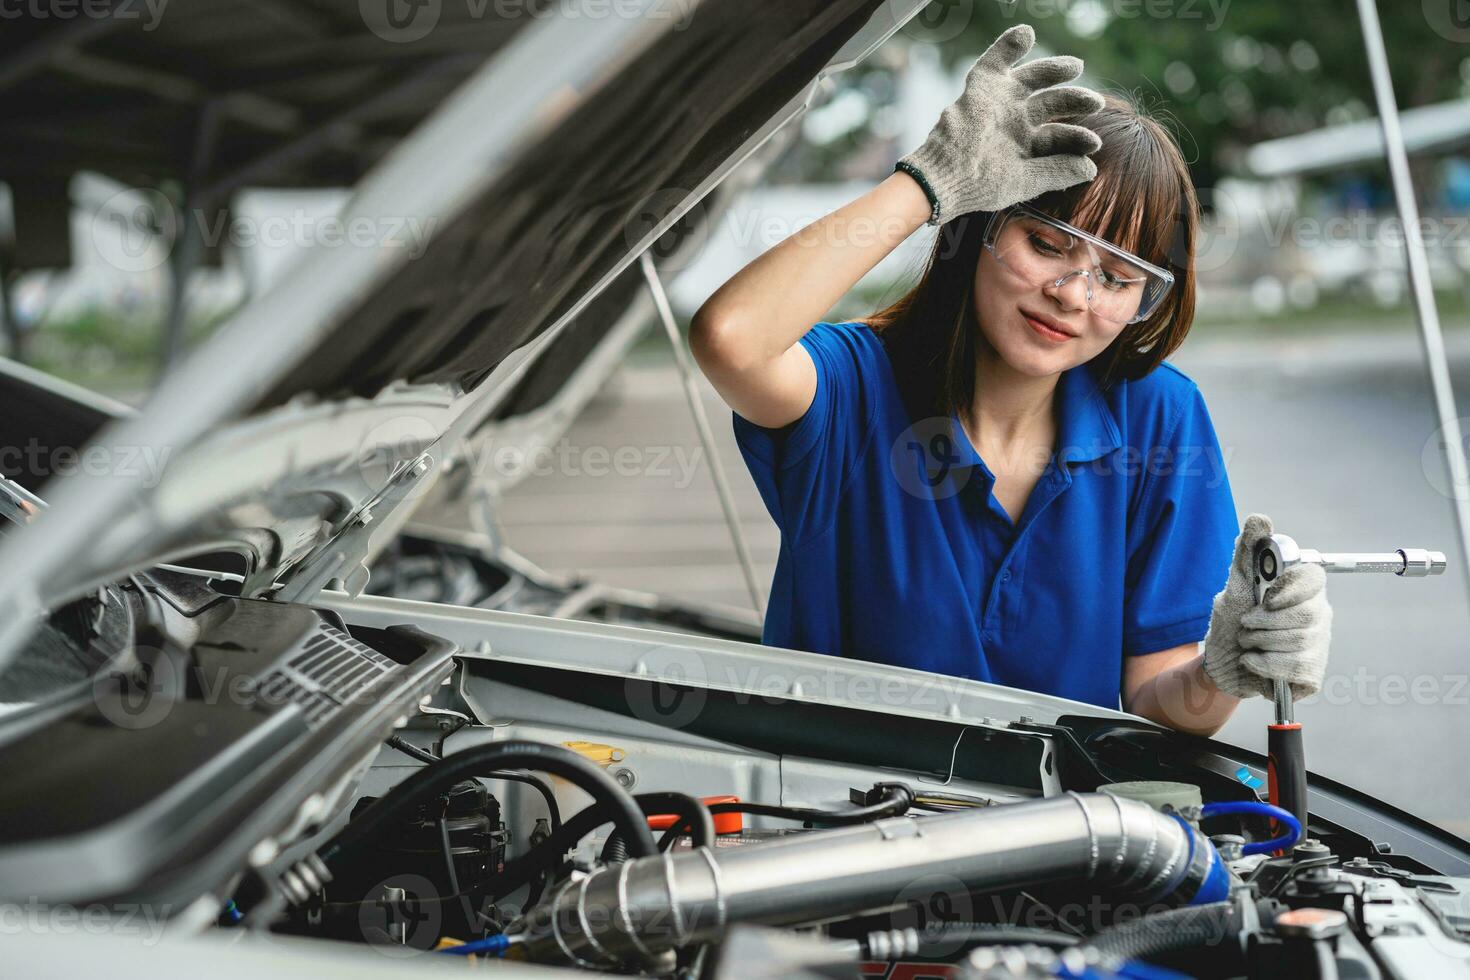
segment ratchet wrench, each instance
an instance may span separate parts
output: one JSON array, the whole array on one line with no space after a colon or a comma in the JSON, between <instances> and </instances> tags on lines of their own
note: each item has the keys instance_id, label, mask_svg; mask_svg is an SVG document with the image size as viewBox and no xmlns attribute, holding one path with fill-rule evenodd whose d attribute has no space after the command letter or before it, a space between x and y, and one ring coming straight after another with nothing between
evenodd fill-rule
<instances>
[{"instance_id":1,"label":"ratchet wrench","mask_svg":"<svg viewBox=\"0 0 1470 980\"><path fill-rule=\"evenodd\" d=\"M1329 573L1391 573L1404 577L1421 577L1442 574L1446 567L1445 553L1415 549L1402 549L1386 553L1326 553L1298 547L1294 539L1282 534L1275 534L1257 545L1254 557L1256 603L1262 603L1267 588L1290 567L1300 564L1319 564ZM1294 814L1305 832L1307 825L1307 784L1301 725L1295 722L1289 682L1278 680L1274 684L1275 723L1268 726L1268 782L1270 802Z\"/></svg>"}]
</instances>

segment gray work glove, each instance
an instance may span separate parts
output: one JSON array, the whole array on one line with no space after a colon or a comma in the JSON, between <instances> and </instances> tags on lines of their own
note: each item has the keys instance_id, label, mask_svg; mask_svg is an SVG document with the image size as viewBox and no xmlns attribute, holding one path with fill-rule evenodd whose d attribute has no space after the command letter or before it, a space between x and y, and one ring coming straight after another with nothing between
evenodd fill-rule
<instances>
[{"instance_id":1,"label":"gray work glove","mask_svg":"<svg viewBox=\"0 0 1470 980\"><path fill-rule=\"evenodd\" d=\"M1099 94L1078 85L1047 88L1079 77L1084 63L1074 56L1052 56L1012 68L1034 45L1035 35L1030 25L1019 24L1002 33L968 71L963 95L945 110L922 146L899 161L896 168L906 171L925 188L932 205L931 225L974 211L993 211L1095 178L1097 166L1085 155L1101 148L1100 138L1086 127L1046 121L1057 116L1088 114L1102 108L1103 100Z\"/></svg>"},{"instance_id":2,"label":"gray work glove","mask_svg":"<svg viewBox=\"0 0 1470 980\"><path fill-rule=\"evenodd\" d=\"M1238 537L1226 586L1214 599L1210 623L1204 643L1204 670L1221 690L1238 697L1274 696L1274 680L1288 680L1295 701L1320 691L1326 672L1332 615L1325 591L1326 573L1319 564L1303 564L1290 567L1268 586L1259 608L1255 602L1253 558L1256 544L1273 534L1272 520L1262 514L1249 514Z\"/></svg>"}]
</instances>

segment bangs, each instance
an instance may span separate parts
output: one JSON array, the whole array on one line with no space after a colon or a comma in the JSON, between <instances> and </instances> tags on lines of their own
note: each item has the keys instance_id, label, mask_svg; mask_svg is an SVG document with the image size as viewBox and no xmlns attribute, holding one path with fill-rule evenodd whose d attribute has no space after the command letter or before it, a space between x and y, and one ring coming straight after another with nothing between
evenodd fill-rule
<instances>
[{"instance_id":1,"label":"bangs","mask_svg":"<svg viewBox=\"0 0 1470 980\"><path fill-rule=\"evenodd\" d=\"M1184 237L1194 222L1187 220L1183 211L1189 206L1184 196L1179 164L1170 158L1159 139L1139 138L1142 121L1105 114L1077 121L1097 131L1103 145L1092 157L1098 172L1093 180L1039 196L1030 203L1041 210L1163 268L1180 268Z\"/></svg>"}]
</instances>

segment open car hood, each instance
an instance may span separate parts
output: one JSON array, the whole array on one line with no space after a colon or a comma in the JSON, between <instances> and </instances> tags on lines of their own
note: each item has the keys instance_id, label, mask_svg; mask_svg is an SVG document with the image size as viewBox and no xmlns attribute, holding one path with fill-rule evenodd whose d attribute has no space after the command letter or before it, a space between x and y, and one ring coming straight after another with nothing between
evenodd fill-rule
<instances>
[{"instance_id":1,"label":"open car hood","mask_svg":"<svg viewBox=\"0 0 1470 980\"><path fill-rule=\"evenodd\" d=\"M166 379L138 415L109 422L92 442L94 457L108 461L47 485L50 509L0 550L0 666L49 607L130 570L208 552L233 552L243 562L244 594L306 600L331 583L358 593L366 583L366 561L388 541L485 420L541 402L626 308L639 284L635 259L656 243L672 249L689 230L688 215L738 165L807 107L822 77L856 64L918 11L922 0L713 0L677 5L645 0L637 17L533 19L512 32L496 32L492 57L360 180L341 217L383 228L415 218L433 234L420 252L393 235L312 248L273 290L255 299ZM538 356L555 340L568 344L560 366Z\"/></svg>"}]
</instances>

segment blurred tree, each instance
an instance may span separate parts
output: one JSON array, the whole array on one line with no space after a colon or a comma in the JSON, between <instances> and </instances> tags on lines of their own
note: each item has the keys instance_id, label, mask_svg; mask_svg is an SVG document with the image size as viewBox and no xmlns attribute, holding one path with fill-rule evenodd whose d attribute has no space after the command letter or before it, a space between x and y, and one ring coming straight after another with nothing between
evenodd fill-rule
<instances>
[{"instance_id":1,"label":"blurred tree","mask_svg":"<svg viewBox=\"0 0 1470 980\"><path fill-rule=\"evenodd\" d=\"M1039 49L1082 57L1091 84L1124 92L1175 132L1199 188L1214 188L1221 177L1242 172L1241 153L1253 143L1377 114L1353 0L1277 0L935 0L903 30L888 57L876 58L840 84L861 94L874 109L866 123L820 143L809 139L772 174L778 180L834 179L853 176L860 151L892 137L879 108L893 89L892 73L904 71L903 44L934 43L948 70L963 71L1006 27L1029 22L1037 31ZM1379 5L1400 109L1463 97L1470 82L1470 43L1470 29L1454 40L1428 22L1426 4ZM1384 167L1368 172L1381 185ZM895 154L910 148L889 146Z\"/></svg>"},{"instance_id":2,"label":"blurred tree","mask_svg":"<svg viewBox=\"0 0 1470 980\"><path fill-rule=\"evenodd\" d=\"M1162 121L1178 123L1174 128L1199 187L1213 187L1222 175L1239 170L1239 153L1252 143L1377 114L1355 4L1349 0L1297 0L1293 2L1190 0L935 0L935 5L969 6L973 13L963 31L937 39L947 65L965 65L1006 28L1025 21L1037 29L1038 47L1082 57L1095 84L1125 90ZM1463 96L1462 64L1470 55L1470 48L1435 31L1420 4L1379 4L1395 90L1401 110ZM911 28L911 36L923 40L923 22Z\"/></svg>"}]
</instances>

